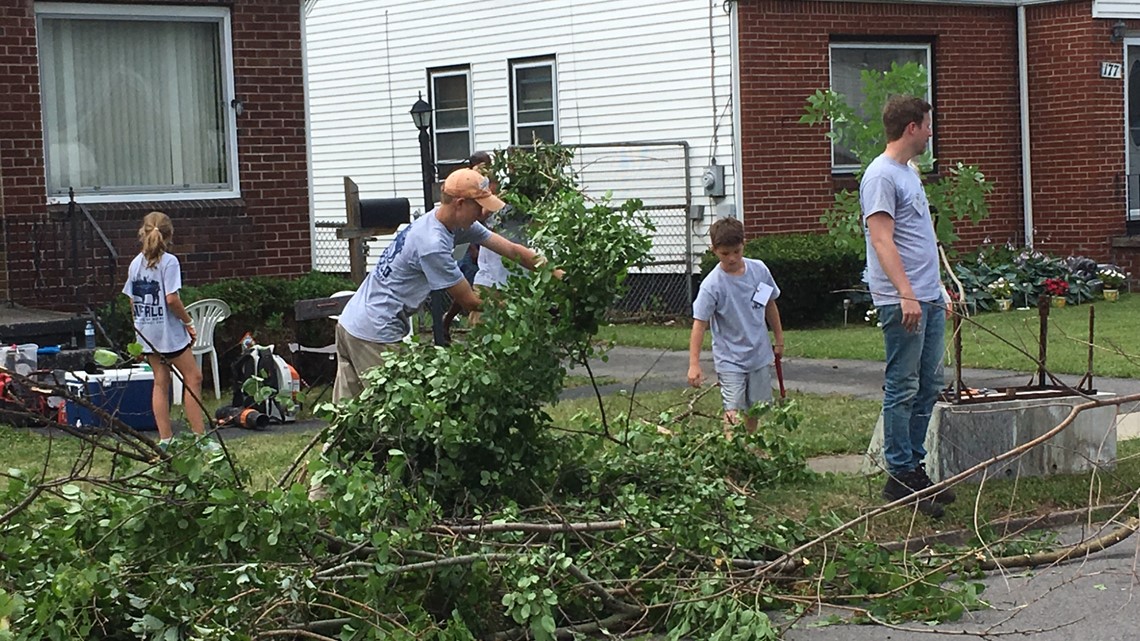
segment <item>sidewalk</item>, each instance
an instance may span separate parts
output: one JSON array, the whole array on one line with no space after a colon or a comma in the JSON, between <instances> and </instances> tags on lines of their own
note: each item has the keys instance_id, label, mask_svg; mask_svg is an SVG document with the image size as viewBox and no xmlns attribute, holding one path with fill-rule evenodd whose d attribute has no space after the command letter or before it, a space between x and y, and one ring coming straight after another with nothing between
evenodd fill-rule
<instances>
[{"instance_id":1,"label":"sidewalk","mask_svg":"<svg viewBox=\"0 0 1140 641\"><path fill-rule=\"evenodd\" d=\"M682 388L687 386L688 352L619 346L608 352L608 363L597 359L590 362L590 369L595 377L615 379L620 382L598 386L603 395L635 389L638 394ZM882 399L883 363L878 361L784 358L782 365L786 390L819 395L836 394L877 401ZM962 372L963 383L974 388L994 388L1027 385L1036 379L1029 373L984 369L965 368ZM1120 407L1117 425L1118 440L1140 438L1140 403ZM857 472L863 455L821 457L810 462L816 471ZM1140 393L1140 379L1098 378L1094 376L1093 386L1099 391L1122 395ZM562 399L578 398L595 394L591 386L584 386L564 391ZM716 380L711 355L707 350L702 353L702 367L707 379ZM1064 383L1077 384L1081 376L1059 375ZM580 367L570 371L576 375L586 375L585 369ZM953 376L952 369L945 372L949 379Z\"/></svg>"},{"instance_id":2,"label":"sidewalk","mask_svg":"<svg viewBox=\"0 0 1140 641\"><path fill-rule=\"evenodd\" d=\"M840 394L868 400L882 400L883 363L879 361L785 358L782 362L786 388L806 393L823 395ZM608 363L597 358L589 364L594 376L617 379L622 383L603 386L605 392L627 389L639 380L638 391L653 391L685 387L688 364L688 352L618 346L608 352ZM995 388L1029 384L1034 379L1031 374L1011 371L967 368L962 371L963 383L974 388ZM1119 395L1140 393L1140 380L1094 377L1094 388ZM702 352L702 367L708 379L715 376L710 352ZM1062 374L1060 380L1074 385L1081 377ZM580 367L571 371L577 375L586 375L585 369ZM592 389L567 391L593 395ZM1140 411L1140 407L1131 407L1121 411ZM953 371L947 368L946 375L952 377Z\"/></svg>"}]
</instances>

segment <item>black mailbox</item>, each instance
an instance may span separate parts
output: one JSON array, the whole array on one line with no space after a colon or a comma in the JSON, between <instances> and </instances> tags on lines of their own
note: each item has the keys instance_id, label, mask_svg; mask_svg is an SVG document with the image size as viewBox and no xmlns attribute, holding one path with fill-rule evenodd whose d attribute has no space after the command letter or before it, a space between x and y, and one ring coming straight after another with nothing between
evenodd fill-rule
<instances>
[{"instance_id":1,"label":"black mailbox","mask_svg":"<svg viewBox=\"0 0 1140 641\"><path fill-rule=\"evenodd\" d=\"M389 228L393 229L410 222L410 206L408 198L379 198L377 199L363 199L359 200L360 220L361 229Z\"/></svg>"}]
</instances>

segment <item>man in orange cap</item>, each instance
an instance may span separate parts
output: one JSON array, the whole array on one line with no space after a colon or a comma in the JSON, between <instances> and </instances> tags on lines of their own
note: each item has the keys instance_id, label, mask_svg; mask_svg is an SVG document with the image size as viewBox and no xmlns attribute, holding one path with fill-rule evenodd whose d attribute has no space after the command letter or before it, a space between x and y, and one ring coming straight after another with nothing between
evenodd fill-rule
<instances>
[{"instance_id":1,"label":"man in orange cap","mask_svg":"<svg viewBox=\"0 0 1140 641\"><path fill-rule=\"evenodd\" d=\"M346 305L336 327L337 374L333 392L333 401L354 397L362 391L361 373L380 364L385 351L401 341L410 332L410 317L433 290L446 290L453 300L470 312L481 308L481 300L464 277L453 255L456 244L475 243L533 270L545 264L545 258L523 245L512 242L489 230L482 224L491 214L504 208L505 204L491 192L489 179L473 169L458 169L450 174L443 183L440 205L404 228L384 251L377 264Z\"/></svg>"}]
</instances>

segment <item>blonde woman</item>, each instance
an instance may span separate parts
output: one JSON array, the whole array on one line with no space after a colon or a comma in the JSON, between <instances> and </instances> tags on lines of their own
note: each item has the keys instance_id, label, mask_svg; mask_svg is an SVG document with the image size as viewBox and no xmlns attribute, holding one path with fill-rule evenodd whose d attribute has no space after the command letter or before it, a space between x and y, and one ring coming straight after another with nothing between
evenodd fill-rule
<instances>
[{"instance_id":1,"label":"blonde woman","mask_svg":"<svg viewBox=\"0 0 1140 641\"><path fill-rule=\"evenodd\" d=\"M177 369L183 380L185 414L192 430L198 436L204 436L204 420L197 400L201 393L202 375L190 348L196 338L196 329L179 296L182 283L179 260L169 252L173 234L172 222L165 213L155 211L145 215L137 234L143 250L131 262L123 292L130 298L135 330L140 339L143 352L154 373L152 406L160 438L159 445L165 450L173 436L169 401L172 382L172 367ZM210 441L206 447L217 448L217 443Z\"/></svg>"}]
</instances>

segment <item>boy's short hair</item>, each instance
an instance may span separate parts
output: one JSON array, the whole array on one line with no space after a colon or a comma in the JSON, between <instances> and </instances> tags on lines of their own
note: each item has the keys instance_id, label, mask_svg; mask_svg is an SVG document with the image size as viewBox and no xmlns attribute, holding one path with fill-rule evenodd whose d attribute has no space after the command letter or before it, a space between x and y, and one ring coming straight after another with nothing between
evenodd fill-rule
<instances>
[{"instance_id":1,"label":"boy's short hair","mask_svg":"<svg viewBox=\"0 0 1140 641\"><path fill-rule=\"evenodd\" d=\"M719 219L712 224L709 229L709 236L712 247L735 247L744 243L744 228L742 222L734 218L727 217Z\"/></svg>"}]
</instances>

